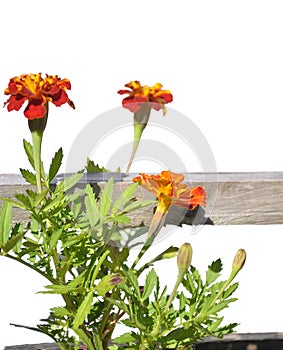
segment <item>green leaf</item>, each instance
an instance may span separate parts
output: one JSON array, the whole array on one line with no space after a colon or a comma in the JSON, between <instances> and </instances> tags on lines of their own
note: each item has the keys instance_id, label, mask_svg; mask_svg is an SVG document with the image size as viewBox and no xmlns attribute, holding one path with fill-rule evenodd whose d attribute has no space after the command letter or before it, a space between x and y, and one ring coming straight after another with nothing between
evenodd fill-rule
<instances>
[{"instance_id":1,"label":"green leaf","mask_svg":"<svg viewBox=\"0 0 283 350\"><path fill-rule=\"evenodd\" d=\"M36 185L36 175L28 170L20 168L20 171L25 180L29 183L33 185Z\"/></svg>"},{"instance_id":2,"label":"green leaf","mask_svg":"<svg viewBox=\"0 0 283 350\"><path fill-rule=\"evenodd\" d=\"M29 197L22 193L18 193L14 194L15 198L19 200L22 204L23 202L24 208L29 210L33 208L33 204L31 202Z\"/></svg>"},{"instance_id":3,"label":"green leaf","mask_svg":"<svg viewBox=\"0 0 283 350\"><path fill-rule=\"evenodd\" d=\"M99 210L96 199L94 195L93 191L90 185L88 183L85 190L85 191L87 195L85 199L86 211L87 217L90 224L91 228L94 228L100 219L100 215Z\"/></svg>"},{"instance_id":4,"label":"green leaf","mask_svg":"<svg viewBox=\"0 0 283 350\"><path fill-rule=\"evenodd\" d=\"M179 328L175 329L169 333L169 334L164 337L165 342L172 341L183 341L187 339L189 343L189 339L192 337L193 333L193 329L192 328L186 329L182 328Z\"/></svg>"},{"instance_id":5,"label":"green leaf","mask_svg":"<svg viewBox=\"0 0 283 350\"><path fill-rule=\"evenodd\" d=\"M78 288L68 285L48 285L44 287L48 290L46 291L42 291L38 293L42 294L66 294L76 290Z\"/></svg>"},{"instance_id":6,"label":"green leaf","mask_svg":"<svg viewBox=\"0 0 283 350\"><path fill-rule=\"evenodd\" d=\"M80 305L75 316L73 324L73 328L76 329L81 325L82 325L86 317L90 311L93 299L93 292L89 292L83 301Z\"/></svg>"},{"instance_id":7,"label":"green leaf","mask_svg":"<svg viewBox=\"0 0 283 350\"><path fill-rule=\"evenodd\" d=\"M54 307L52 308L51 309L52 313L56 316L60 318L60 317L69 316L72 314L64 307Z\"/></svg>"},{"instance_id":8,"label":"green leaf","mask_svg":"<svg viewBox=\"0 0 283 350\"><path fill-rule=\"evenodd\" d=\"M83 330L79 328L77 328L73 330L78 336L79 338L89 350L95 350L94 346L93 346L92 342ZM103 348L99 347L101 342L98 336L94 335L93 338L95 339L97 338L98 343L99 341L99 346L97 346L97 348L99 350ZM95 344L97 345L97 343Z\"/></svg>"},{"instance_id":9,"label":"green leaf","mask_svg":"<svg viewBox=\"0 0 283 350\"><path fill-rule=\"evenodd\" d=\"M47 194L48 194L49 190L47 189L41 192L42 193L36 194L36 195L34 199L34 206L36 207L41 204L41 202L45 199Z\"/></svg>"},{"instance_id":10,"label":"green leaf","mask_svg":"<svg viewBox=\"0 0 283 350\"><path fill-rule=\"evenodd\" d=\"M208 310L209 314L216 314L223 309L228 307L228 305L232 302L234 302L238 299L236 298L230 298L230 299L222 301L215 305L211 308Z\"/></svg>"},{"instance_id":11,"label":"green leaf","mask_svg":"<svg viewBox=\"0 0 283 350\"><path fill-rule=\"evenodd\" d=\"M239 283L237 283L239 282L235 283L228 287L230 288L226 289L224 293L223 294L223 299L226 299L231 296L238 287Z\"/></svg>"},{"instance_id":12,"label":"green leaf","mask_svg":"<svg viewBox=\"0 0 283 350\"><path fill-rule=\"evenodd\" d=\"M129 201L132 197L134 193L135 193L138 186L139 186L138 183L134 183L127 187L116 201L113 206L112 210L112 214L114 214L118 212L116 211L123 209L123 208Z\"/></svg>"},{"instance_id":13,"label":"green leaf","mask_svg":"<svg viewBox=\"0 0 283 350\"><path fill-rule=\"evenodd\" d=\"M225 317L221 317L219 318L208 327L209 332L213 332L216 331L222 322L224 318Z\"/></svg>"},{"instance_id":14,"label":"green leaf","mask_svg":"<svg viewBox=\"0 0 283 350\"><path fill-rule=\"evenodd\" d=\"M111 217L111 221L112 221L116 224L122 223L120 224L126 224L126 225L130 223L131 221L132 220L128 217L123 215L116 215L118 216Z\"/></svg>"},{"instance_id":15,"label":"green leaf","mask_svg":"<svg viewBox=\"0 0 283 350\"><path fill-rule=\"evenodd\" d=\"M134 202L132 202L127 206L123 209L123 213L127 213L143 208L151 205L158 202L155 200L138 200Z\"/></svg>"},{"instance_id":16,"label":"green leaf","mask_svg":"<svg viewBox=\"0 0 283 350\"><path fill-rule=\"evenodd\" d=\"M3 251L6 253L7 253L15 247L22 239L24 235L24 232L19 232L15 235L10 239L9 239L3 247Z\"/></svg>"},{"instance_id":17,"label":"green leaf","mask_svg":"<svg viewBox=\"0 0 283 350\"><path fill-rule=\"evenodd\" d=\"M142 296L142 301L144 301L149 298L150 295L153 289L156 284L157 280L157 275L154 269L153 269L147 274L144 288Z\"/></svg>"},{"instance_id":18,"label":"green leaf","mask_svg":"<svg viewBox=\"0 0 283 350\"><path fill-rule=\"evenodd\" d=\"M120 336L119 336L113 340L113 343L116 344L121 344L125 343L127 344L133 342L137 339L137 335L135 333L131 332L127 332Z\"/></svg>"},{"instance_id":19,"label":"green leaf","mask_svg":"<svg viewBox=\"0 0 283 350\"><path fill-rule=\"evenodd\" d=\"M23 140L23 144L24 148L25 151L29 161L33 169L34 169L34 162L33 153L33 149L32 144L25 140Z\"/></svg>"},{"instance_id":20,"label":"green leaf","mask_svg":"<svg viewBox=\"0 0 283 350\"><path fill-rule=\"evenodd\" d=\"M54 249L55 248L62 233L62 229L60 229L58 230L53 233L52 234L50 238L49 245L50 251Z\"/></svg>"},{"instance_id":21,"label":"green leaf","mask_svg":"<svg viewBox=\"0 0 283 350\"><path fill-rule=\"evenodd\" d=\"M101 167L97 164L96 164L91 160L88 158L87 159L87 164L85 168L86 168L87 173L105 172L109 172L110 171L103 167Z\"/></svg>"},{"instance_id":22,"label":"green leaf","mask_svg":"<svg viewBox=\"0 0 283 350\"><path fill-rule=\"evenodd\" d=\"M48 177L49 182L56 176L62 163L63 155L63 151L61 147L55 154L53 158L52 159L49 170Z\"/></svg>"},{"instance_id":23,"label":"green leaf","mask_svg":"<svg viewBox=\"0 0 283 350\"><path fill-rule=\"evenodd\" d=\"M26 209L25 205L21 203L10 198L2 198L4 197L0 198L1 200L6 202L7 203L11 204L12 206L17 207L21 209Z\"/></svg>"},{"instance_id":24,"label":"green leaf","mask_svg":"<svg viewBox=\"0 0 283 350\"><path fill-rule=\"evenodd\" d=\"M126 277L127 279L130 283L134 289L139 300L140 298L141 300L140 291L138 280L135 274L132 270L128 270L126 273Z\"/></svg>"},{"instance_id":25,"label":"green leaf","mask_svg":"<svg viewBox=\"0 0 283 350\"><path fill-rule=\"evenodd\" d=\"M83 176L83 173L80 172L80 173L73 174L72 176L66 178L61 182L58 184L55 190L55 193L64 192L68 190L74 186Z\"/></svg>"},{"instance_id":26,"label":"green leaf","mask_svg":"<svg viewBox=\"0 0 283 350\"><path fill-rule=\"evenodd\" d=\"M106 184L102 192L100 203L100 213L102 217L105 217L108 213L111 207L112 201L113 192L114 188L114 180L112 176Z\"/></svg>"},{"instance_id":27,"label":"green leaf","mask_svg":"<svg viewBox=\"0 0 283 350\"><path fill-rule=\"evenodd\" d=\"M209 267L208 265L208 269L206 273L206 284L208 285L212 283L220 276L220 272L222 271L222 263L220 259L215 260L217 261L212 262L212 263Z\"/></svg>"},{"instance_id":28,"label":"green leaf","mask_svg":"<svg viewBox=\"0 0 283 350\"><path fill-rule=\"evenodd\" d=\"M6 202L4 202L1 209L0 214L0 248L4 247L8 240L10 231L11 231L12 221L12 211L11 204Z\"/></svg>"}]
</instances>

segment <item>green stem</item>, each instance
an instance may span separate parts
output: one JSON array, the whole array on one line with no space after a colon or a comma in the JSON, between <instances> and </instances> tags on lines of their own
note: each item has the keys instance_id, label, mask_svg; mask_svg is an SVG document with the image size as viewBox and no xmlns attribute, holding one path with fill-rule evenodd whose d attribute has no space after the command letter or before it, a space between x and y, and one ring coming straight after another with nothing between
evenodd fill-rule
<instances>
[{"instance_id":1,"label":"green stem","mask_svg":"<svg viewBox=\"0 0 283 350\"><path fill-rule=\"evenodd\" d=\"M238 272L232 271L228 279L224 284L215 297L212 301L205 309L202 313L206 313L216 302L221 295L234 279L236 276Z\"/></svg>"},{"instance_id":2,"label":"green stem","mask_svg":"<svg viewBox=\"0 0 283 350\"><path fill-rule=\"evenodd\" d=\"M33 147L33 153L35 170L36 174L36 180L38 192L40 193L42 192L41 173L41 146L42 142L43 132L38 130L36 130L32 132Z\"/></svg>"},{"instance_id":3,"label":"green stem","mask_svg":"<svg viewBox=\"0 0 283 350\"><path fill-rule=\"evenodd\" d=\"M134 122L134 140L133 144L132 151L129 162L127 167L126 172L129 172L135 156L140 142L143 131L145 127L143 124L138 123Z\"/></svg>"},{"instance_id":4,"label":"green stem","mask_svg":"<svg viewBox=\"0 0 283 350\"><path fill-rule=\"evenodd\" d=\"M45 114L43 117L39 118L32 119L28 121L29 128L31 132L32 136L33 146L33 150L34 166L36 174L36 180L38 191L40 194L42 192L41 173L42 173L41 164L41 148L43 133L45 129L47 123L48 113L48 102L47 102L44 107L45 107Z\"/></svg>"},{"instance_id":5,"label":"green stem","mask_svg":"<svg viewBox=\"0 0 283 350\"><path fill-rule=\"evenodd\" d=\"M134 118L134 139L132 151L129 162L127 167L126 172L129 172L140 142L142 134L144 130L147 125L150 115L151 108L150 107L147 103L144 103L136 113L135 111Z\"/></svg>"},{"instance_id":6,"label":"green stem","mask_svg":"<svg viewBox=\"0 0 283 350\"><path fill-rule=\"evenodd\" d=\"M172 303L173 299L174 299L179 286L183 279L184 275L184 273L180 273L182 274L179 274L176 282L169 298L164 309L163 313L165 313L167 312L169 308Z\"/></svg>"},{"instance_id":7,"label":"green stem","mask_svg":"<svg viewBox=\"0 0 283 350\"><path fill-rule=\"evenodd\" d=\"M142 257L152 244L159 231L160 231L163 226L168 212L165 212L165 213L161 210L159 210L159 206L157 206L156 210L151 222L148 233L147 238L142 248L134 262L131 268L132 269L134 269Z\"/></svg>"}]
</instances>

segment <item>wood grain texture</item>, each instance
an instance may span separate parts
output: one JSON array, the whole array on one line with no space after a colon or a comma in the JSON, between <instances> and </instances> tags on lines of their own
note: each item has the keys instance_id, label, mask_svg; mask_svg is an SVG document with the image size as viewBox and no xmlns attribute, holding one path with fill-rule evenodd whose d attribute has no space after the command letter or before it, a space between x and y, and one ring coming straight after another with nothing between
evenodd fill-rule
<instances>
[{"instance_id":1,"label":"wood grain texture","mask_svg":"<svg viewBox=\"0 0 283 350\"><path fill-rule=\"evenodd\" d=\"M173 208L168 218L168 223L179 224L183 223L192 224L237 225L241 225L250 224L254 225L261 224L283 224L283 172L260 172L256 173L198 173L186 174L185 181L194 186L202 185L206 190L208 195L207 206L204 213L201 209L192 215L179 208ZM131 179L138 174L102 173L96 174L85 174L80 185L83 186L87 183L98 184L99 188L103 188L106 180L113 176L115 181L115 198L131 183ZM31 187L22 179L21 175L10 174L6 175L0 175L0 197L12 197L13 193L18 192L22 192ZM153 214L153 208L151 207L134 214L132 218L132 225L135 226L143 224L147 226L150 222ZM28 219L27 215L22 210L14 209L14 222ZM137 198L154 198L151 194L144 190L139 188L137 192ZM56 177L55 185L68 175L67 173Z\"/></svg>"},{"instance_id":2,"label":"wood grain texture","mask_svg":"<svg viewBox=\"0 0 283 350\"><path fill-rule=\"evenodd\" d=\"M273 350L277 350L282 349L283 343L283 333L277 333L242 333L227 335L222 339L218 339L214 337L209 337L205 339L196 346L196 350L225 350L229 349L234 350ZM32 344L9 346L5 347L5 350L56 350L60 348L54 343L42 343L40 344Z\"/></svg>"}]
</instances>

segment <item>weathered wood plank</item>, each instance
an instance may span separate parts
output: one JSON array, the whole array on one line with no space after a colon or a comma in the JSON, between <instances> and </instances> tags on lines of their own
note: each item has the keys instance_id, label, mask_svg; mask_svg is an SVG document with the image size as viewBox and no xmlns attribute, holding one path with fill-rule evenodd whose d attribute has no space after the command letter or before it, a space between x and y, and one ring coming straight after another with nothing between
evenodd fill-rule
<instances>
[{"instance_id":1,"label":"weathered wood plank","mask_svg":"<svg viewBox=\"0 0 283 350\"><path fill-rule=\"evenodd\" d=\"M220 339L213 337L209 337L205 339L196 346L196 350L222 350L226 349L241 350L245 349L248 350L268 350L275 350L282 349L283 343L283 333L271 333L242 333L227 335L222 339ZM56 350L60 348L54 343L42 343L40 344L32 344L9 346L5 347L5 350Z\"/></svg>"},{"instance_id":2,"label":"weathered wood plank","mask_svg":"<svg viewBox=\"0 0 283 350\"><path fill-rule=\"evenodd\" d=\"M208 194L207 206L204 215L210 219L209 223L216 225L264 224L283 224L283 172L260 172L256 173L198 173L186 174L186 181L193 186L201 185L205 188ZM101 189L109 176L114 176L116 187L116 198L122 190L131 183L131 179L138 174L102 173L95 174L85 174L81 182L82 187L88 182L93 183L97 183ZM22 192L31 187L22 179L21 175L0 175L0 197L11 197L14 192ZM180 223L180 220L189 223L197 224L206 222L200 212L193 218L186 218L184 211L177 209L171 215L169 222ZM153 208L149 208L134 215L132 224L137 225L142 223L147 224L151 221ZM27 220L26 215L20 210L14 209L14 221ZM151 194L139 188L137 195L138 198L153 198ZM59 181L67 175L60 175L55 180Z\"/></svg>"}]
</instances>

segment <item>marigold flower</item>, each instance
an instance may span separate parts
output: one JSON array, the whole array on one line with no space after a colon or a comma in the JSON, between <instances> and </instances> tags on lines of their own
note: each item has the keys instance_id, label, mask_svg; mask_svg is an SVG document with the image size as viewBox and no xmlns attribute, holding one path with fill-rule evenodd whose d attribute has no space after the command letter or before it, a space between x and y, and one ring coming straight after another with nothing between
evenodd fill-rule
<instances>
[{"instance_id":1,"label":"marigold flower","mask_svg":"<svg viewBox=\"0 0 283 350\"><path fill-rule=\"evenodd\" d=\"M172 204L181 207L191 210L195 209L198 205L202 206L206 206L206 192L201 186L188 188L188 185L184 183L180 183L184 180L184 176L181 174L174 173L170 171L163 171L158 175L148 175L143 173L137 177L132 179L133 182L137 182L148 191L153 193L157 198L159 202L157 210L161 211L162 213L166 213Z\"/></svg>"},{"instance_id":2,"label":"marigold flower","mask_svg":"<svg viewBox=\"0 0 283 350\"><path fill-rule=\"evenodd\" d=\"M123 99L122 103L123 107L128 109L134 113L140 109L143 104L148 103L149 107L154 109L158 111L162 108L164 116L166 113L166 109L164 105L173 101L173 96L169 90L161 90L163 84L157 83L153 86L142 86L139 81L132 81L124 86L131 90L119 90L118 93L122 95L123 94L128 94L129 96Z\"/></svg>"},{"instance_id":3,"label":"marigold flower","mask_svg":"<svg viewBox=\"0 0 283 350\"><path fill-rule=\"evenodd\" d=\"M28 104L24 111L24 115L30 120L44 117L47 110L47 103L51 102L57 106L60 106L67 103L73 108L75 108L74 103L69 99L65 90L71 90L71 82L67 79L61 79L56 75L51 76L47 74L45 78L42 78L41 73L37 74L24 74L19 77L15 77L9 80L8 88L4 90L5 95L11 95L8 100L3 104L7 106L8 111L16 110L17 111L21 108L24 102L28 100Z\"/></svg>"}]
</instances>

